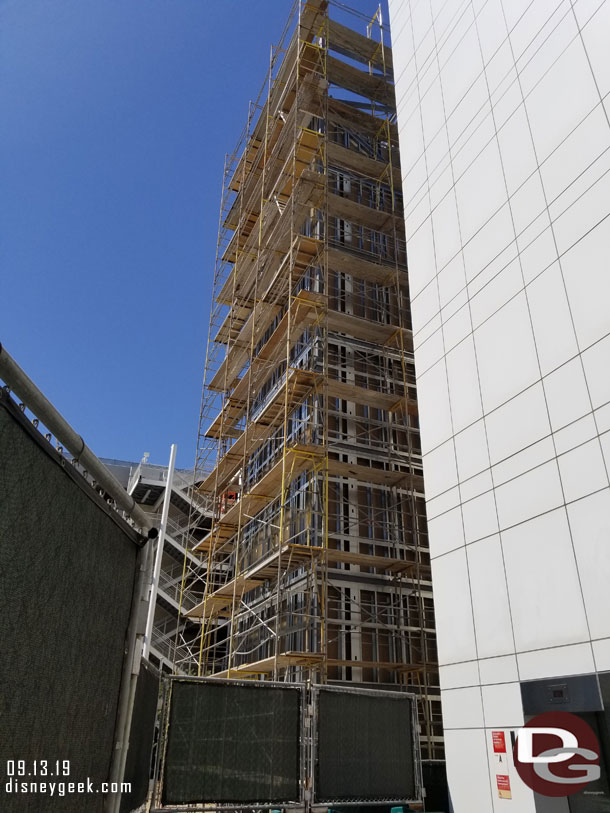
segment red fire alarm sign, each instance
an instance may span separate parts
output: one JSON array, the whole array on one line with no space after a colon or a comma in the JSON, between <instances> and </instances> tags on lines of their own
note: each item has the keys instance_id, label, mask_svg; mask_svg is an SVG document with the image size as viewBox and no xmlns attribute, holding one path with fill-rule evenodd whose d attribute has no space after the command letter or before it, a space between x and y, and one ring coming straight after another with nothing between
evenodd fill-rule
<instances>
[{"instance_id":1,"label":"red fire alarm sign","mask_svg":"<svg viewBox=\"0 0 610 813\"><path fill-rule=\"evenodd\" d=\"M492 731L492 737L493 749L494 753L506 753L506 745L505 736L504 732L500 731Z\"/></svg>"}]
</instances>

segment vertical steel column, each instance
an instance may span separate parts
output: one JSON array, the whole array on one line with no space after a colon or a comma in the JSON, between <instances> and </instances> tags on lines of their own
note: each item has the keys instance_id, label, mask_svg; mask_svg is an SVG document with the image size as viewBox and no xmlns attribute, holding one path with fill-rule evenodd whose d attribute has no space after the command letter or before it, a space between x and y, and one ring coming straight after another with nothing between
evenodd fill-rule
<instances>
[{"instance_id":1,"label":"vertical steel column","mask_svg":"<svg viewBox=\"0 0 610 813\"><path fill-rule=\"evenodd\" d=\"M151 639L155 613L160 573L164 547L165 535L172 492L177 445L171 444L170 455L164 499L155 559L149 598L149 604L142 657L148 658L150 650Z\"/></svg>"}]
</instances>

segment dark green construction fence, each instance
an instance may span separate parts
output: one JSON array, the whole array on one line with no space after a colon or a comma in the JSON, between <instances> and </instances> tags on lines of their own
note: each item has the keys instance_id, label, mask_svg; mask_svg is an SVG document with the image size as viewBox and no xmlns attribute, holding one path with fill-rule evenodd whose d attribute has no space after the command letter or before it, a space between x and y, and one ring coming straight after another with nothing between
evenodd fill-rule
<instances>
[{"instance_id":1,"label":"dark green construction fence","mask_svg":"<svg viewBox=\"0 0 610 813\"><path fill-rule=\"evenodd\" d=\"M0 390L0 715L0 810L21 813L79 813L103 810L102 783L108 780L112 755L127 628L129 623L140 538L115 514L73 468L30 423L4 390ZM69 783L83 783L85 792L69 792ZM43 793L33 788L47 782Z\"/></svg>"}]
</instances>

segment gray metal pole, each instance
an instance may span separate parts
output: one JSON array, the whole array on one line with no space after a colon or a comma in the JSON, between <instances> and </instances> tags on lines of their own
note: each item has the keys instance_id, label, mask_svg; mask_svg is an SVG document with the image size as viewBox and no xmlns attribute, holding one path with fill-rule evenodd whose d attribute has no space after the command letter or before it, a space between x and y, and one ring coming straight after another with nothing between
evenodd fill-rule
<instances>
[{"instance_id":1,"label":"gray metal pole","mask_svg":"<svg viewBox=\"0 0 610 813\"><path fill-rule=\"evenodd\" d=\"M132 602L129 625L126 639L125 658L119 696L115 734L115 745L112 757L109 780L110 786L115 785L120 788L124 778L125 768L131 733L131 725L138 678L140 672L142 645L145 627L145 616L147 604L147 589L150 578L152 562L151 550L152 540L138 551L136 582ZM122 795L120 790L113 793L108 793L104 801L104 813L119 813Z\"/></svg>"},{"instance_id":2,"label":"gray metal pole","mask_svg":"<svg viewBox=\"0 0 610 813\"><path fill-rule=\"evenodd\" d=\"M143 657L147 658L149 654L156 604L167 522L174 476L176 453L177 448L176 444L172 444L171 446L169 463L159 532L150 594L143 653Z\"/></svg>"},{"instance_id":3,"label":"gray metal pole","mask_svg":"<svg viewBox=\"0 0 610 813\"><path fill-rule=\"evenodd\" d=\"M150 529L154 522L136 503L119 482L90 449L86 445L82 437L78 435L20 367L0 343L0 376L8 386L35 415L53 434L62 445L112 498L118 506L129 514L137 525L143 529Z\"/></svg>"}]
</instances>

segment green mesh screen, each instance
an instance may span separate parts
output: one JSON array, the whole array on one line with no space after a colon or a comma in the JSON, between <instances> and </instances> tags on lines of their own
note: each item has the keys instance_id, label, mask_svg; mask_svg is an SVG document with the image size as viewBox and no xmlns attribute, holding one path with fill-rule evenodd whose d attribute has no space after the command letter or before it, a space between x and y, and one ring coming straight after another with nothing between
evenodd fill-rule
<instances>
[{"instance_id":1,"label":"green mesh screen","mask_svg":"<svg viewBox=\"0 0 610 813\"><path fill-rule=\"evenodd\" d=\"M300 690L273 686L199 682L173 680L168 737L163 780L163 804L182 804L200 802L235 803L277 803L299 801L299 778Z\"/></svg>"},{"instance_id":2,"label":"green mesh screen","mask_svg":"<svg viewBox=\"0 0 610 813\"><path fill-rule=\"evenodd\" d=\"M158 672L147 663L142 662L138 679L132 716L130 739L126 762L124 781L130 784L130 791L123 794L121 800L121 813L127 813L138 808L146 801L151 775L151 755L155 732L155 724L160 682Z\"/></svg>"},{"instance_id":3,"label":"green mesh screen","mask_svg":"<svg viewBox=\"0 0 610 813\"><path fill-rule=\"evenodd\" d=\"M321 689L319 693L318 720L318 739L316 761L316 801L354 801L413 800L416 792L414 766L412 708L410 697L397 693L394 697L383 694L333 691Z\"/></svg>"},{"instance_id":4,"label":"green mesh screen","mask_svg":"<svg viewBox=\"0 0 610 813\"><path fill-rule=\"evenodd\" d=\"M0 661L0 810L27 813L38 811L77 813L102 810L103 793L58 795L24 792L5 792L7 760L25 760L27 776L19 777L20 783L44 780L33 775L35 759L40 774L45 759L48 781L92 782L95 788L108 779L126 635L133 589L137 549L135 541L96 500L93 492L67 464L64 470L57 454L2 393L0 399L0 632L2 651ZM69 760L69 776L56 776L56 761Z\"/></svg>"}]
</instances>

